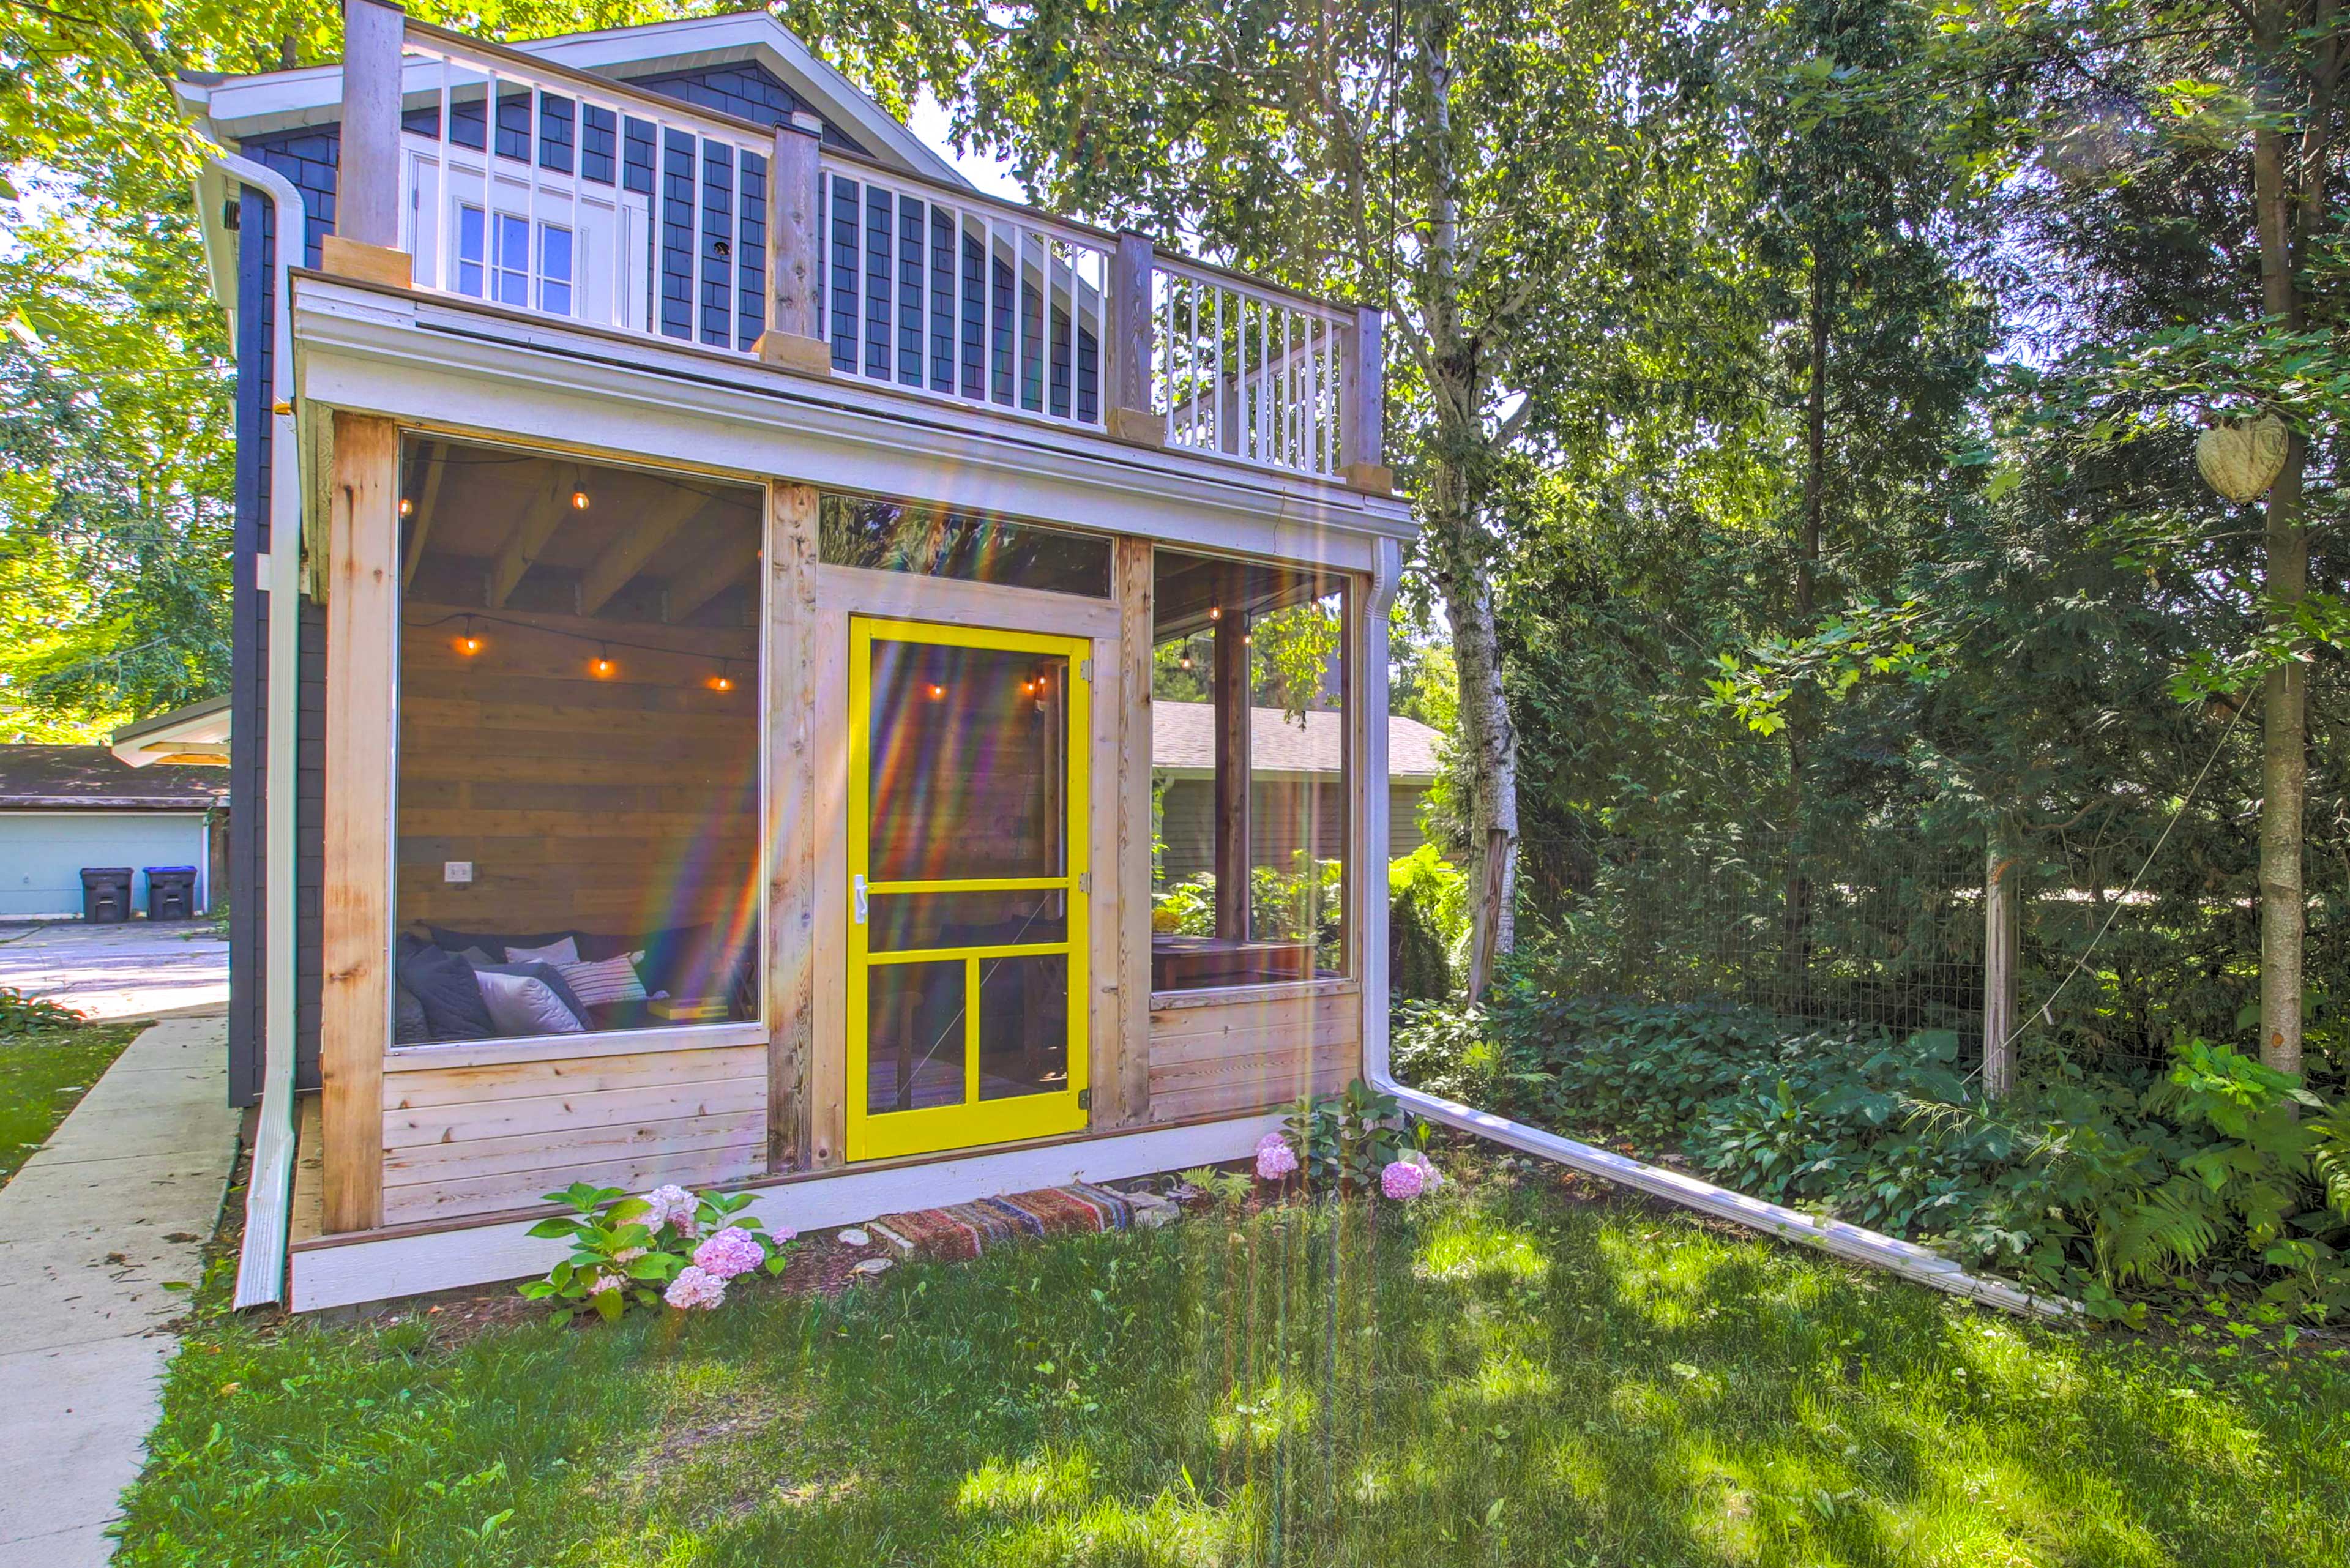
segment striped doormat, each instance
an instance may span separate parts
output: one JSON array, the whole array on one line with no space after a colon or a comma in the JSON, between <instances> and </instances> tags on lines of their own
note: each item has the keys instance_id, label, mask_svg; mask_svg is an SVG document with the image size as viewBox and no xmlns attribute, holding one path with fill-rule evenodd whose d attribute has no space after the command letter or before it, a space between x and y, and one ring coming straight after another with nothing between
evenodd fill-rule
<instances>
[{"instance_id":1,"label":"striped doormat","mask_svg":"<svg viewBox=\"0 0 2350 1568\"><path fill-rule=\"evenodd\" d=\"M993 1197L962 1204L886 1215L869 1223L866 1229L908 1255L946 1261L970 1261L992 1247L1024 1239L1129 1229L1134 1222L1136 1205L1124 1194L1090 1183L1076 1183L1014 1195Z\"/></svg>"}]
</instances>

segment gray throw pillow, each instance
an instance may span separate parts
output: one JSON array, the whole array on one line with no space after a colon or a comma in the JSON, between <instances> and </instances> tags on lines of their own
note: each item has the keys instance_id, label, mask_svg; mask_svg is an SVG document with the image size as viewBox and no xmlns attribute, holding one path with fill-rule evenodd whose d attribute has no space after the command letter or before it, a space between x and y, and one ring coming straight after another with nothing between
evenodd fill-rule
<instances>
[{"instance_id":1,"label":"gray throw pillow","mask_svg":"<svg viewBox=\"0 0 2350 1568\"><path fill-rule=\"evenodd\" d=\"M584 1032L581 1021L545 981L530 977L491 970L476 971L476 981L494 1027L504 1036L556 1034Z\"/></svg>"}]
</instances>

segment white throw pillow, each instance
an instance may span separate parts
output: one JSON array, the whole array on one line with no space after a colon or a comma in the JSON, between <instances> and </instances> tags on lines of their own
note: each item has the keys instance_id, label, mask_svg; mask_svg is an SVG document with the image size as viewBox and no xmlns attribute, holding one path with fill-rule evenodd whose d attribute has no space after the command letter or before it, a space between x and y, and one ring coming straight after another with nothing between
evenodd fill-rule
<instances>
[{"instance_id":1,"label":"white throw pillow","mask_svg":"<svg viewBox=\"0 0 2350 1568\"><path fill-rule=\"evenodd\" d=\"M558 965L561 973L583 1005L592 1007L619 1002L645 1000L648 994L634 965L645 956L640 952L619 954L609 959L592 962L576 961Z\"/></svg>"},{"instance_id":2,"label":"white throw pillow","mask_svg":"<svg viewBox=\"0 0 2350 1568\"><path fill-rule=\"evenodd\" d=\"M584 1024L546 982L527 976L476 971L475 980L494 1025L504 1036L584 1033Z\"/></svg>"},{"instance_id":3,"label":"white throw pillow","mask_svg":"<svg viewBox=\"0 0 2350 1568\"><path fill-rule=\"evenodd\" d=\"M508 963L546 962L560 967L579 962L575 937L567 936L543 947L530 948L509 945L506 949Z\"/></svg>"}]
</instances>

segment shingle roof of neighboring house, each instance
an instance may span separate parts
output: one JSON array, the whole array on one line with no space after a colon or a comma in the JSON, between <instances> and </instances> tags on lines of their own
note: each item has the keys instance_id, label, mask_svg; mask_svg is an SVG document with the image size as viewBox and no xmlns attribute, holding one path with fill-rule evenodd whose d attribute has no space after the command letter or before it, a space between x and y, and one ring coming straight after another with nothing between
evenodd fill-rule
<instances>
[{"instance_id":1,"label":"shingle roof of neighboring house","mask_svg":"<svg viewBox=\"0 0 2350 1568\"><path fill-rule=\"evenodd\" d=\"M1302 726L1277 709L1256 707L1251 711L1252 769L1258 772L1336 773L1340 763L1343 718L1337 711L1308 711ZM1152 766L1157 770L1212 772L1214 762L1214 715L1211 704L1154 701ZM1398 714L1389 716L1389 776L1396 780L1429 780L1438 775L1440 733L1424 723Z\"/></svg>"},{"instance_id":2,"label":"shingle roof of neighboring house","mask_svg":"<svg viewBox=\"0 0 2350 1568\"><path fill-rule=\"evenodd\" d=\"M136 810L202 809L225 804L229 794L226 770L198 765L160 764L136 770L120 762L106 746L95 745L0 744L0 810L117 809Z\"/></svg>"}]
</instances>

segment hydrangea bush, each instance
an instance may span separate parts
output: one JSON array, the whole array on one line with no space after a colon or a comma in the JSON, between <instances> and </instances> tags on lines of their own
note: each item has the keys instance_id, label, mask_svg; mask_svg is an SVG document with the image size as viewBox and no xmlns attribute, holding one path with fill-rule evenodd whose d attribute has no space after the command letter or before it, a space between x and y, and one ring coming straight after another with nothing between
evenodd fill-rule
<instances>
[{"instance_id":1,"label":"hydrangea bush","mask_svg":"<svg viewBox=\"0 0 2350 1568\"><path fill-rule=\"evenodd\" d=\"M1277 1183L1301 1172L1306 1185L1357 1195L1377 1191L1396 1201L1409 1201L1441 1183L1419 1145L1426 1138L1426 1126L1401 1113L1394 1096L1376 1093L1358 1079L1340 1094L1299 1099L1285 1116L1283 1131L1266 1134L1256 1147L1255 1173L1260 1180Z\"/></svg>"},{"instance_id":2,"label":"hydrangea bush","mask_svg":"<svg viewBox=\"0 0 2350 1568\"><path fill-rule=\"evenodd\" d=\"M549 1302L567 1318L588 1310L611 1322L633 1306L712 1309L723 1303L728 1282L758 1270L778 1275L787 1262L793 1231L768 1232L756 1216L744 1212L754 1199L747 1193L697 1193L671 1183L639 1195L580 1182L545 1197L572 1211L540 1222L527 1233L536 1238L568 1241L573 1251L544 1277L518 1287L523 1296Z\"/></svg>"}]
</instances>

